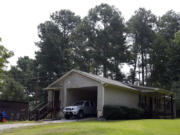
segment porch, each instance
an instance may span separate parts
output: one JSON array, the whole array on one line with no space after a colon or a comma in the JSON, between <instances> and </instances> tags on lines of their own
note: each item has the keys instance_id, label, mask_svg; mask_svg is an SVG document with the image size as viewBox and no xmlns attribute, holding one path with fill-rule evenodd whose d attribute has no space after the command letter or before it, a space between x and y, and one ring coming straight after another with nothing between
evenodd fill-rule
<instances>
[{"instance_id":1,"label":"porch","mask_svg":"<svg viewBox=\"0 0 180 135\"><path fill-rule=\"evenodd\" d=\"M137 105L145 111L145 117L150 118L175 118L176 116L175 99L175 94L168 91L159 91L145 90L140 92L142 93L139 96L139 105Z\"/></svg>"}]
</instances>

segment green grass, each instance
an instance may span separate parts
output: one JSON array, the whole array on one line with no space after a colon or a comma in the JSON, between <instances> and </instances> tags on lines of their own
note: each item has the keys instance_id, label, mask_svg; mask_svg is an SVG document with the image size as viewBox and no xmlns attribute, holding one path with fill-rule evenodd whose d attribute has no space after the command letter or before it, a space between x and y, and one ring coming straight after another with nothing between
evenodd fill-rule
<instances>
[{"instance_id":1,"label":"green grass","mask_svg":"<svg viewBox=\"0 0 180 135\"><path fill-rule=\"evenodd\" d=\"M117 121L90 121L66 123L56 124L52 124L36 126L28 127L24 128L14 129L7 131L1 134L4 135L180 135L180 119L170 120L171 119L167 120L159 119L161 120L137 120Z\"/></svg>"}]
</instances>

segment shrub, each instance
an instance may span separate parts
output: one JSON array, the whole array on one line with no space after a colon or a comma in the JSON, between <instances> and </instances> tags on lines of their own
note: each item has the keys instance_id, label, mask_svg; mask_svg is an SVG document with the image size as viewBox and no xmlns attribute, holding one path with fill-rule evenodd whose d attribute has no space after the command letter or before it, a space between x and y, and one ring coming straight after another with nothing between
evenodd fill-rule
<instances>
[{"instance_id":1,"label":"shrub","mask_svg":"<svg viewBox=\"0 0 180 135\"><path fill-rule=\"evenodd\" d=\"M180 117L180 109L176 110L176 115L179 119Z\"/></svg>"},{"instance_id":2,"label":"shrub","mask_svg":"<svg viewBox=\"0 0 180 135\"><path fill-rule=\"evenodd\" d=\"M126 119L139 119L144 117L144 111L139 109L124 107L126 106L114 106L106 105L105 107L104 105L103 112L103 117L108 120Z\"/></svg>"}]
</instances>

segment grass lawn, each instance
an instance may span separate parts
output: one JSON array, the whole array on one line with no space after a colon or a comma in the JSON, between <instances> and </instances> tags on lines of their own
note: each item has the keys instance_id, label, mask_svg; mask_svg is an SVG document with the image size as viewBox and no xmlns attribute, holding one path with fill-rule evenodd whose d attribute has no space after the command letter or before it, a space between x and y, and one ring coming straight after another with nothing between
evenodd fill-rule
<instances>
[{"instance_id":1,"label":"grass lawn","mask_svg":"<svg viewBox=\"0 0 180 135\"><path fill-rule=\"evenodd\" d=\"M13 129L8 131L3 132L2 135L180 135L180 119L170 120L172 119L166 120L161 119L159 120L137 120L117 121L90 121L66 123L56 124L52 124L36 126L29 127L17 129Z\"/></svg>"}]
</instances>

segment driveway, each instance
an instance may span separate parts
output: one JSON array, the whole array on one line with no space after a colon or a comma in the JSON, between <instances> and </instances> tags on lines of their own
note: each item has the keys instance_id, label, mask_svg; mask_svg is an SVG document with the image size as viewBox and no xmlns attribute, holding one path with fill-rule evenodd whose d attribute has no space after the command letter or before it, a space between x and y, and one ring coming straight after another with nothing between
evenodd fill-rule
<instances>
[{"instance_id":1,"label":"driveway","mask_svg":"<svg viewBox=\"0 0 180 135\"><path fill-rule=\"evenodd\" d=\"M95 120L95 118L84 118L86 119L76 120L78 119L73 120L75 119L71 120L66 120L64 119L60 120L46 121L40 121L33 123L22 123L8 124L1 124L0 127L0 133L2 133L2 131L7 130L12 128L16 128L28 126L43 125L44 124L59 123L64 123L71 122L80 121Z\"/></svg>"}]
</instances>

